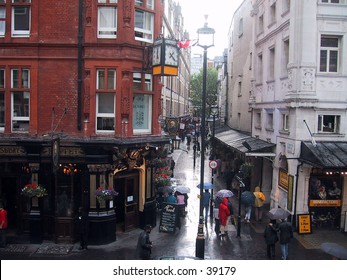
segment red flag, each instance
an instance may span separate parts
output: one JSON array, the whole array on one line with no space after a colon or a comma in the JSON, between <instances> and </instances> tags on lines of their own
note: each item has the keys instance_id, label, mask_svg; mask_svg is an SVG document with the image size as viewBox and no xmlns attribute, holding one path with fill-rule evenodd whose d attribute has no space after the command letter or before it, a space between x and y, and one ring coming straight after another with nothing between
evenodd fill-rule
<instances>
[{"instance_id":1,"label":"red flag","mask_svg":"<svg viewBox=\"0 0 347 280\"><path fill-rule=\"evenodd\" d=\"M178 44L179 48L188 48L190 46L190 42L192 42L188 39L182 41L178 41L177 46Z\"/></svg>"}]
</instances>

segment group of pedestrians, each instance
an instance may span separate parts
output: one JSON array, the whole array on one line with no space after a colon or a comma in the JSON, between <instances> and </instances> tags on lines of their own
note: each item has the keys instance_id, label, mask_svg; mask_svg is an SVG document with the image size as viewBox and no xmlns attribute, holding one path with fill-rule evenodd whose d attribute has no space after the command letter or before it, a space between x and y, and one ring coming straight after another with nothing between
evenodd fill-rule
<instances>
[{"instance_id":1,"label":"group of pedestrians","mask_svg":"<svg viewBox=\"0 0 347 280\"><path fill-rule=\"evenodd\" d=\"M276 250L275 245L279 240L281 251L282 259L287 261L288 257L288 247L289 243L293 237L293 232L292 228L291 223L285 220L281 220L281 221L278 225L275 220L270 220L270 221L265 228L264 233L265 242L267 246L267 257L270 259L275 259L275 254Z\"/></svg>"}]
</instances>

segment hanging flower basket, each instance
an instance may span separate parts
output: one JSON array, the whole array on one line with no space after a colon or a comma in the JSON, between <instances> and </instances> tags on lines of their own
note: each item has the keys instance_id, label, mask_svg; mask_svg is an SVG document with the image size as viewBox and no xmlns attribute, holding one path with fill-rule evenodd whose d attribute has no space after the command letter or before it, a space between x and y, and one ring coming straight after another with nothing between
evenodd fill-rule
<instances>
[{"instance_id":1,"label":"hanging flower basket","mask_svg":"<svg viewBox=\"0 0 347 280\"><path fill-rule=\"evenodd\" d=\"M157 167L155 171L154 178L154 184L158 189L158 187L169 186L171 185L170 177L171 177L172 172L167 165L162 167Z\"/></svg>"},{"instance_id":2,"label":"hanging flower basket","mask_svg":"<svg viewBox=\"0 0 347 280\"><path fill-rule=\"evenodd\" d=\"M22 195L30 198L35 197L43 197L49 194L47 193L46 189L41 185L37 184L28 184L26 185L25 185L21 192Z\"/></svg>"},{"instance_id":3,"label":"hanging flower basket","mask_svg":"<svg viewBox=\"0 0 347 280\"><path fill-rule=\"evenodd\" d=\"M96 193L95 194L98 201L100 203L104 201L110 201L114 199L118 194L119 193L115 191L111 188L112 189L105 189L104 187L100 186L96 191Z\"/></svg>"}]
</instances>

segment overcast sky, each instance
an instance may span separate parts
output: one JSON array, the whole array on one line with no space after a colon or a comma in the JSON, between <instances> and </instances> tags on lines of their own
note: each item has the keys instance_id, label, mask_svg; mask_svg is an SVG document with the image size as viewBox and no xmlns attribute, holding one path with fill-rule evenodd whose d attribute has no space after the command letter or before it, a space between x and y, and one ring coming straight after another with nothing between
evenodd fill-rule
<instances>
[{"instance_id":1,"label":"overcast sky","mask_svg":"<svg viewBox=\"0 0 347 280\"><path fill-rule=\"evenodd\" d=\"M228 39L227 37L232 18L235 11L244 0L174 0L175 2L180 4L182 8L182 12L184 19L184 27L189 33L191 39L197 39L197 29L203 27L205 19L203 15L208 15L208 26L215 29L215 46L208 49L208 57L212 58L223 55L223 50L228 46ZM192 53L202 52L202 48L193 46Z\"/></svg>"}]
</instances>

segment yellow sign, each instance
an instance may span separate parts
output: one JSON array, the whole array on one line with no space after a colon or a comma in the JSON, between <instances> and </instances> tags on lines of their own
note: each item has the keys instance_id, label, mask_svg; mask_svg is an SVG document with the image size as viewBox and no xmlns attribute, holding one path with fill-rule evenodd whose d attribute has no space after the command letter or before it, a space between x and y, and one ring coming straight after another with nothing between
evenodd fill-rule
<instances>
[{"instance_id":1,"label":"yellow sign","mask_svg":"<svg viewBox=\"0 0 347 280\"><path fill-rule=\"evenodd\" d=\"M310 200L309 202L309 206L312 207L340 207L341 205L341 200Z\"/></svg>"},{"instance_id":2,"label":"yellow sign","mask_svg":"<svg viewBox=\"0 0 347 280\"><path fill-rule=\"evenodd\" d=\"M298 217L298 233L301 234L306 234L311 233L311 216L308 214L299 214Z\"/></svg>"},{"instance_id":3,"label":"yellow sign","mask_svg":"<svg viewBox=\"0 0 347 280\"><path fill-rule=\"evenodd\" d=\"M289 182L289 178L288 174L285 170L281 169L279 171L279 177L278 182L279 186L280 186L286 190L288 190Z\"/></svg>"}]
</instances>

